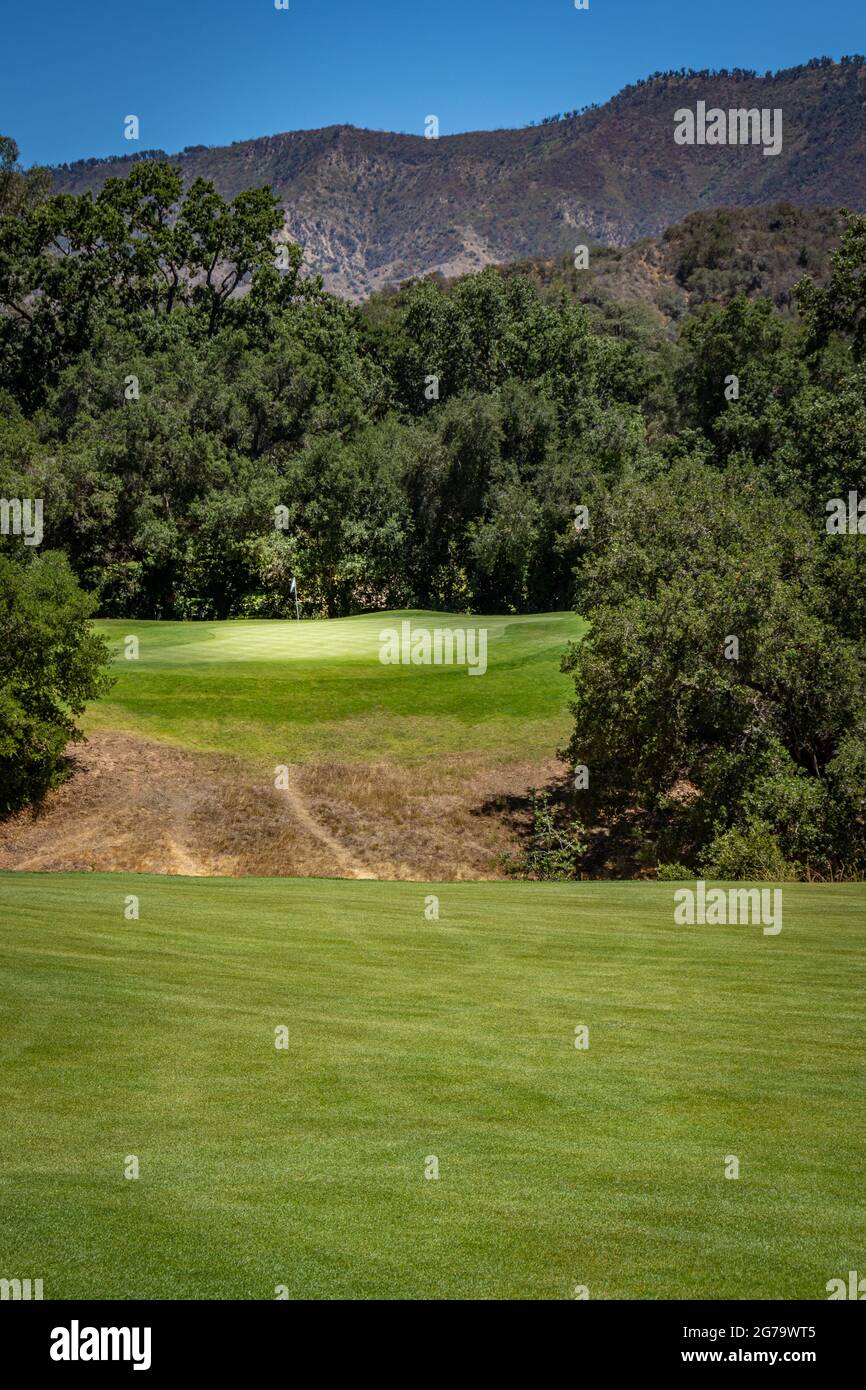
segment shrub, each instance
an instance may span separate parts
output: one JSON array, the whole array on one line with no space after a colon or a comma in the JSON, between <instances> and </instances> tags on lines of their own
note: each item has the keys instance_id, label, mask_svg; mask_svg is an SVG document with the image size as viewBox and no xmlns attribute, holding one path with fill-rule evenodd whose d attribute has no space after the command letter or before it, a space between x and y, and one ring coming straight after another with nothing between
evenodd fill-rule
<instances>
[{"instance_id":1,"label":"shrub","mask_svg":"<svg viewBox=\"0 0 866 1390\"><path fill-rule=\"evenodd\" d=\"M695 878L695 874L686 866L680 863L670 863L666 864L658 864L656 874L658 881L672 881L691 880Z\"/></svg>"},{"instance_id":2,"label":"shrub","mask_svg":"<svg viewBox=\"0 0 866 1390\"><path fill-rule=\"evenodd\" d=\"M554 808L550 805L550 793L533 790L530 794L532 828L527 845L519 854L502 856L504 867L514 877L548 880L568 880L577 877L578 864L587 849L583 836L583 828L579 821L572 820L564 826L557 825Z\"/></svg>"},{"instance_id":3,"label":"shrub","mask_svg":"<svg viewBox=\"0 0 866 1390\"><path fill-rule=\"evenodd\" d=\"M771 828L765 821L754 820L744 828L735 826L716 835L710 844L701 865L703 877L720 880L786 880L798 877L798 866L786 861L778 841Z\"/></svg>"}]
</instances>

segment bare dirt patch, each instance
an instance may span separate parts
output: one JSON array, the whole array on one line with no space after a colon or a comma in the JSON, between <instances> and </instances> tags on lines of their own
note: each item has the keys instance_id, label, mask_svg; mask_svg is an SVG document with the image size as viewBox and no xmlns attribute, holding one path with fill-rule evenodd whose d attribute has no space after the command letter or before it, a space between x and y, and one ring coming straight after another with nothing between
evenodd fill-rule
<instances>
[{"instance_id":1,"label":"bare dirt patch","mask_svg":"<svg viewBox=\"0 0 866 1390\"><path fill-rule=\"evenodd\" d=\"M189 752L133 735L104 732L69 750L75 766L72 777L37 807L0 824L0 869L145 872L197 876L283 875L440 880L503 877L498 855L516 847L521 816L514 814L530 786L543 786L560 770L557 762L512 764L491 769L453 758L410 767L387 764L307 764L290 767L288 789L274 789L272 768L257 769L230 757Z\"/></svg>"}]
</instances>

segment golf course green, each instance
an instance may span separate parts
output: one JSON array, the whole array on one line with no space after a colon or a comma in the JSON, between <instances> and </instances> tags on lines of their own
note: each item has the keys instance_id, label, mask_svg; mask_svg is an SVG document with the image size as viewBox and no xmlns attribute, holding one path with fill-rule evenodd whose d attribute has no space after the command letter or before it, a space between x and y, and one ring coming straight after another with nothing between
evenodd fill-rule
<instances>
[{"instance_id":1,"label":"golf course green","mask_svg":"<svg viewBox=\"0 0 866 1390\"><path fill-rule=\"evenodd\" d=\"M866 1108L864 886L785 885L784 930L774 938L751 926L677 927L671 883L413 883L12 873L0 875L2 1041L0 1075L0 1276L42 1278L46 1298L370 1298L571 1299L581 1287L594 1299L826 1298L826 1281L861 1266L866 1239L861 1158Z\"/></svg>"},{"instance_id":2,"label":"golf course green","mask_svg":"<svg viewBox=\"0 0 866 1390\"><path fill-rule=\"evenodd\" d=\"M573 684L558 668L568 642L583 635L587 625L571 613L487 617L401 611L326 621L238 620L186 623L115 620L99 623L115 654L115 685L108 698L89 708L85 730L109 729L144 735L199 751L226 752L251 759L299 762L320 759L345 762L383 759L406 763L454 753L491 761L528 757L549 758L567 737ZM408 620L414 629L470 628L487 630L487 669L483 677L470 677L465 666L384 665L380 660L380 634ZM126 658L126 637L137 637L137 657Z\"/></svg>"}]
</instances>

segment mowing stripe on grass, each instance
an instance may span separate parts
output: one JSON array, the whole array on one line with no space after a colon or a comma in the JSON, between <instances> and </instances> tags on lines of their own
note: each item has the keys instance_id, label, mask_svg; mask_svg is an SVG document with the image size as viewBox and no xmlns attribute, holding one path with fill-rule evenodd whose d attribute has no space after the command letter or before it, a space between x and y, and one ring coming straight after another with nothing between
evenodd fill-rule
<instances>
[{"instance_id":1,"label":"mowing stripe on grass","mask_svg":"<svg viewBox=\"0 0 866 1390\"><path fill-rule=\"evenodd\" d=\"M577 1283L599 1298L824 1298L826 1280L866 1267L863 1174L866 888L785 885L785 930L774 939L751 927L676 927L672 884L409 884L300 880L186 880L126 875L0 875L2 1030L0 1169L0 1277L42 1277L46 1297L271 1298L280 1283L295 1297L568 1298ZM428 893L440 897L440 920L424 919ZM140 920L124 920L124 900L139 897ZM740 1179L724 1178L726 1156L740 1159ZM576 1025L589 1027L589 1049L575 1048ZM139 1158L140 1178L123 1177L129 1155ZM274 1047L279 1026L289 1028L288 1050ZM440 1179L423 1176L435 1155Z\"/></svg>"}]
</instances>

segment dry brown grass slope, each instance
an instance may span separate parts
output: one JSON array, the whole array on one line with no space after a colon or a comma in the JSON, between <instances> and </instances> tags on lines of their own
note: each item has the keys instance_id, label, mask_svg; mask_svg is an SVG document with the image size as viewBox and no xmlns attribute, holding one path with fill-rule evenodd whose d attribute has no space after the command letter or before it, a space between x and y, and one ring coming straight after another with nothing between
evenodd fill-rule
<instances>
[{"instance_id":1,"label":"dry brown grass slope","mask_svg":"<svg viewBox=\"0 0 866 1390\"><path fill-rule=\"evenodd\" d=\"M503 877L499 854L516 848L520 814L503 816L504 807L523 802L528 786L546 784L560 769L555 762L467 768L467 758L437 759L409 767L391 763L292 765L287 789L275 790L272 767L259 768L228 756L190 752L130 734L101 731L84 746L69 750L76 764L73 777L36 808L0 824L0 870L145 872L197 876L302 876L440 881Z\"/></svg>"}]
</instances>

